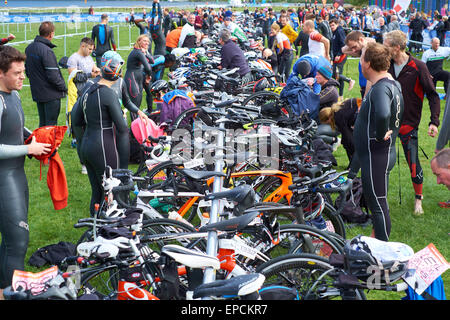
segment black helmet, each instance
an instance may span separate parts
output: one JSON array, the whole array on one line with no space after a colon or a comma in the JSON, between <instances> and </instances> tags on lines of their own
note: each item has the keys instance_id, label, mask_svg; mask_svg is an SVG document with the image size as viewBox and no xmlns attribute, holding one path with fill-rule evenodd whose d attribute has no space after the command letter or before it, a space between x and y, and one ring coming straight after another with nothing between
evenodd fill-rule
<instances>
[{"instance_id":1,"label":"black helmet","mask_svg":"<svg viewBox=\"0 0 450 320\"><path fill-rule=\"evenodd\" d=\"M156 94L162 92L166 92L169 90L169 86L167 81L165 80L158 80L154 82L153 82L151 86L151 92L152 94Z\"/></svg>"},{"instance_id":2,"label":"black helmet","mask_svg":"<svg viewBox=\"0 0 450 320\"><path fill-rule=\"evenodd\" d=\"M308 75L311 71L311 65L308 61L304 60L303 60L299 62L297 66L297 71L300 77L303 78Z\"/></svg>"},{"instance_id":3,"label":"black helmet","mask_svg":"<svg viewBox=\"0 0 450 320\"><path fill-rule=\"evenodd\" d=\"M102 77L107 80L113 81L117 80L120 76L122 72L122 68L124 64L124 61L120 55L116 52L111 50L104 53L101 60L101 69Z\"/></svg>"}]
</instances>

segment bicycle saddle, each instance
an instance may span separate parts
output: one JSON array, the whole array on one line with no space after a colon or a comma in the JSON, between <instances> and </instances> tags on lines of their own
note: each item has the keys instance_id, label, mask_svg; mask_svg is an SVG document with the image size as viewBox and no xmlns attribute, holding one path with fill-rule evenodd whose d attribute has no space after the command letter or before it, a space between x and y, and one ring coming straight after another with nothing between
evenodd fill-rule
<instances>
[{"instance_id":1,"label":"bicycle saddle","mask_svg":"<svg viewBox=\"0 0 450 320\"><path fill-rule=\"evenodd\" d=\"M219 231L240 231L247 227L249 223L253 221L260 213L259 211L254 211L247 214L234 218L218 222L205 225L200 228L198 232Z\"/></svg>"},{"instance_id":2,"label":"bicycle saddle","mask_svg":"<svg viewBox=\"0 0 450 320\"><path fill-rule=\"evenodd\" d=\"M226 174L222 173L224 172L208 171L201 171L190 169L182 169L182 172L187 176L195 180L207 179L215 176L226 177Z\"/></svg>"},{"instance_id":3,"label":"bicycle saddle","mask_svg":"<svg viewBox=\"0 0 450 320\"><path fill-rule=\"evenodd\" d=\"M242 275L234 277L224 280L219 280L201 285L196 288L193 293L193 297L194 299L212 296L220 297L221 296L244 296L255 292L260 289L263 284L265 280L265 276L261 274L256 273L254 274Z\"/></svg>"},{"instance_id":4,"label":"bicycle saddle","mask_svg":"<svg viewBox=\"0 0 450 320\"><path fill-rule=\"evenodd\" d=\"M248 193L252 191L254 189L250 186L245 184L244 185L236 187L232 189L225 191L207 194L204 199L205 199L205 201L211 200L224 199L231 201L240 202L246 197Z\"/></svg>"},{"instance_id":5,"label":"bicycle saddle","mask_svg":"<svg viewBox=\"0 0 450 320\"><path fill-rule=\"evenodd\" d=\"M218 103L214 105L217 108L223 108L231 105L240 101L239 100L238 98L234 98L232 99L231 99ZM230 78L229 79L236 81L238 85L239 83L236 79Z\"/></svg>"},{"instance_id":6,"label":"bicycle saddle","mask_svg":"<svg viewBox=\"0 0 450 320\"><path fill-rule=\"evenodd\" d=\"M204 253L194 250L185 248L181 246L177 245L165 245L162 249L162 253L167 255L174 259L177 262L188 267L193 268L202 268L211 267L215 269L220 269L220 260L216 257L210 256Z\"/></svg>"}]
</instances>

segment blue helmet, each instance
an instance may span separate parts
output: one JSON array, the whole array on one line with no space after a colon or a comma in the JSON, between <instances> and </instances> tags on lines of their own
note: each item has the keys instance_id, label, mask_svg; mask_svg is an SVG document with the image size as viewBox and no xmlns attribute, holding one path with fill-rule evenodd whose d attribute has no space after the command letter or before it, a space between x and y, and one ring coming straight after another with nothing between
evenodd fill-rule
<instances>
[{"instance_id":1,"label":"blue helmet","mask_svg":"<svg viewBox=\"0 0 450 320\"><path fill-rule=\"evenodd\" d=\"M101 61L101 67L102 77L107 80L113 81L117 80L120 76L122 72L122 68L124 64L124 60L122 58L117 52L113 51L108 51L103 54Z\"/></svg>"}]
</instances>

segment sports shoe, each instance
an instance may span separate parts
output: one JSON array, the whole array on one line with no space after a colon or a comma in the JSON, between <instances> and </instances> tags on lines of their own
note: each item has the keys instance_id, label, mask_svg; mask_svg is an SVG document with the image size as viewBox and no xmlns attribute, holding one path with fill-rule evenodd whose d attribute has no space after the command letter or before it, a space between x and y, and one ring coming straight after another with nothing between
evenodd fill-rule
<instances>
[{"instance_id":1,"label":"sports shoe","mask_svg":"<svg viewBox=\"0 0 450 320\"><path fill-rule=\"evenodd\" d=\"M82 165L81 172L83 174L87 174L87 170L85 165Z\"/></svg>"}]
</instances>

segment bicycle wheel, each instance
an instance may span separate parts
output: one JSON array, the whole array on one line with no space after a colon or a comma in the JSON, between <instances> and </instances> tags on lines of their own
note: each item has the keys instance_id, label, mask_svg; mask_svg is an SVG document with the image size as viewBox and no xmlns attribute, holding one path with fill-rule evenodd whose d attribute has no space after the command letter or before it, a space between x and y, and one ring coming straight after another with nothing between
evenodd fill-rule
<instances>
[{"instance_id":1,"label":"bicycle wheel","mask_svg":"<svg viewBox=\"0 0 450 320\"><path fill-rule=\"evenodd\" d=\"M153 235L172 234L193 233L197 232L195 228L183 222L171 219L157 219L147 220L144 224L141 233L143 237ZM180 245L186 247L190 247L197 248L201 251L206 251L206 239L201 239L196 241L191 238L187 237L182 237L178 239L173 239L161 237L160 239L156 239L152 241L142 241L155 252L160 253L163 246L169 244L175 244Z\"/></svg>"},{"instance_id":2,"label":"bicycle wheel","mask_svg":"<svg viewBox=\"0 0 450 320\"><path fill-rule=\"evenodd\" d=\"M248 97L244 100L242 104L243 106L252 105L261 107L262 105L267 104L273 102L278 104L282 113L288 118L292 118L294 115L290 105L280 100L280 95L274 92L268 91L261 91L253 94Z\"/></svg>"},{"instance_id":3,"label":"bicycle wheel","mask_svg":"<svg viewBox=\"0 0 450 320\"><path fill-rule=\"evenodd\" d=\"M78 296L86 294L91 294L97 296L99 300L117 300L119 277L119 270L118 265L113 265L98 267L93 267L86 271L82 273L80 281L80 285L78 289Z\"/></svg>"},{"instance_id":4,"label":"bicycle wheel","mask_svg":"<svg viewBox=\"0 0 450 320\"><path fill-rule=\"evenodd\" d=\"M188 109L179 114L172 124L173 130L184 128L187 129L192 129L194 125L194 121L196 120L197 113L202 109L199 107L195 107Z\"/></svg>"},{"instance_id":5,"label":"bicycle wheel","mask_svg":"<svg viewBox=\"0 0 450 320\"><path fill-rule=\"evenodd\" d=\"M263 264L256 269L256 272L263 274L266 278L264 285L277 285L286 286L297 290L301 299L304 299L308 292L308 299L319 298L311 293L311 289L318 288L318 284L325 284L325 281L331 284L334 279L329 271L334 269L329 263L328 259L314 255L308 254L296 254L298 255L289 254L271 260ZM365 300L366 298L362 290L356 290L356 300ZM320 298L322 299L334 298L341 299L340 295L336 289L332 295Z\"/></svg>"},{"instance_id":6,"label":"bicycle wheel","mask_svg":"<svg viewBox=\"0 0 450 320\"><path fill-rule=\"evenodd\" d=\"M256 268L255 272L263 274L266 278L264 285L277 285L295 288L302 299L304 295L315 282L320 275L325 271L333 268L325 258L310 254L300 254L296 255L292 254L288 254L272 259Z\"/></svg>"},{"instance_id":7,"label":"bicycle wheel","mask_svg":"<svg viewBox=\"0 0 450 320\"><path fill-rule=\"evenodd\" d=\"M324 207L321 214L325 221L327 225L328 230L333 232L339 235L345 239L346 237L346 231L344 222L341 216L337 213L335 208L328 201L324 201ZM280 199L275 196L277 195L273 193L281 186L281 179L276 177L271 177L263 182L263 184L258 192L262 202L270 197L271 201L277 200L275 201L283 205L287 203L287 199L284 197ZM292 220L287 222L289 223L295 221ZM289 216L286 216L287 220L289 220ZM294 219L295 215L290 218Z\"/></svg>"}]
</instances>

